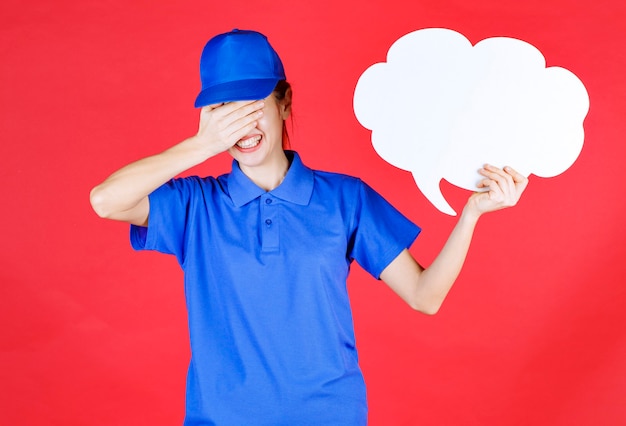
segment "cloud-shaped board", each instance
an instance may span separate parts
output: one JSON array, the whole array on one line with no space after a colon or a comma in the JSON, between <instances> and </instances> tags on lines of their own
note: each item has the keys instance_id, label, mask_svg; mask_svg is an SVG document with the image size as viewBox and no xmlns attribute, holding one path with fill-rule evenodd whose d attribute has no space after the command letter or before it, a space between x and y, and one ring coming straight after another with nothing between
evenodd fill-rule
<instances>
[{"instance_id":1,"label":"cloud-shaped board","mask_svg":"<svg viewBox=\"0 0 626 426\"><path fill-rule=\"evenodd\" d=\"M547 67L542 53L530 44L514 38L498 37L485 39L474 46L460 33L448 29L432 28L412 32L398 39L389 50L386 62L373 64L359 77L354 96L354 111L359 122L366 128L372 130L372 142L375 150L383 159L397 167L411 172L419 189L441 212L456 215L441 193L439 185L442 178L459 187L474 191L481 177L476 171L487 162L500 167L508 165L527 176L553 177L563 172L573 164L581 151L584 139L583 122L589 108L588 94L582 82L571 72L561 67Z\"/></svg>"}]
</instances>

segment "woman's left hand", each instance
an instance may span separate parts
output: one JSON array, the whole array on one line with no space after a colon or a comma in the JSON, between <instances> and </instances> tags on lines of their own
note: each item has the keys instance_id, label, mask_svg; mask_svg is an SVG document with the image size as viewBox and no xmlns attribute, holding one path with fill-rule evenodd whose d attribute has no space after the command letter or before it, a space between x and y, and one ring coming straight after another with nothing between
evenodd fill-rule
<instances>
[{"instance_id":1,"label":"woman's left hand","mask_svg":"<svg viewBox=\"0 0 626 426\"><path fill-rule=\"evenodd\" d=\"M485 178L478 183L477 188L487 188L487 191L474 193L467 202L466 209L471 209L475 214L480 215L487 212L498 210L516 205L520 198L528 183L528 179L523 175L508 166L501 169L490 165L486 165L478 171Z\"/></svg>"}]
</instances>

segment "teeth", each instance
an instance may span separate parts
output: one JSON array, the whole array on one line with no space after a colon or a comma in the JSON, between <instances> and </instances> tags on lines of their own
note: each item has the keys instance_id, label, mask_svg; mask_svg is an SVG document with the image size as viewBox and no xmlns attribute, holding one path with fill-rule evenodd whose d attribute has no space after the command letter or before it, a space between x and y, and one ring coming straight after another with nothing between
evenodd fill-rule
<instances>
[{"instance_id":1,"label":"teeth","mask_svg":"<svg viewBox=\"0 0 626 426\"><path fill-rule=\"evenodd\" d=\"M238 146L245 149L247 148L251 148L257 145L261 139L261 135L258 135L253 137L237 142L237 146Z\"/></svg>"}]
</instances>

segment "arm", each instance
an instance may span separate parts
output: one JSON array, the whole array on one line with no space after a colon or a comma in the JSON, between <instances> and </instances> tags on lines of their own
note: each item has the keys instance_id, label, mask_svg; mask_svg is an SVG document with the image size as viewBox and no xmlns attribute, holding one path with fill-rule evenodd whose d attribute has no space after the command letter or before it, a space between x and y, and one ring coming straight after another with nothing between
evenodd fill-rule
<instances>
[{"instance_id":1,"label":"arm","mask_svg":"<svg viewBox=\"0 0 626 426\"><path fill-rule=\"evenodd\" d=\"M486 192L474 193L468 201L457 223L444 246L431 265L424 270L406 249L384 269L379 277L387 284L405 301L414 309L429 314L436 314L460 272L466 257L477 221L483 213L497 210L515 205L529 182L527 178L508 167L503 170L487 165L479 171L485 178L477 186L489 188Z\"/></svg>"},{"instance_id":2,"label":"arm","mask_svg":"<svg viewBox=\"0 0 626 426\"><path fill-rule=\"evenodd\" d=\"M209 106L202 108L198 133L161 153L141 159L122 168L111 175L103 182L92 189L90 196L91 205L100 217L118 220L141 226L147 226L149 211L148 195L156 189L180 173L222 152L227 150L256 126L256 122L262 115L263 101L252 102L247 101Z\"/></svg>"}]
</instances>

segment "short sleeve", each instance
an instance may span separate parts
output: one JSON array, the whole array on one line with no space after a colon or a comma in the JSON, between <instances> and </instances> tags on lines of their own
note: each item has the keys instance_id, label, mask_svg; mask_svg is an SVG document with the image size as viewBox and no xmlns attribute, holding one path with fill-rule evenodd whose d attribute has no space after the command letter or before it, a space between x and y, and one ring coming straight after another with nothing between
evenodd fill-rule
<instances>
[{"instance_id":1,"label":"short sleeve","mask_svg":"<svg viewBox=\"0 0 626 426\"><path fill-rule=\"evenodd\" d=\"M360 180L360 185L356 202L353 234L350 255L355 260L369 273L378 279L383 270L405 249L410 247L420 232L420 228L408 219L374 190Z\"/></svg>"},{"instance_id":2,"label":"short sleeve","mask_svg":"<svg viewBox=\"0 0 626 426\"><path fill-rule=\"evenodd\" d=\"M179 263L183 264L185 253L185 236L187 232L190 212L196 190L195 180L188 178L179 178L170 181L157 189L149 195L150 210L147 227L131 225L130 234L130 240L132 247L136 250L153 250L174 255L178 258Z\"/></svg>"}]
</instances>

